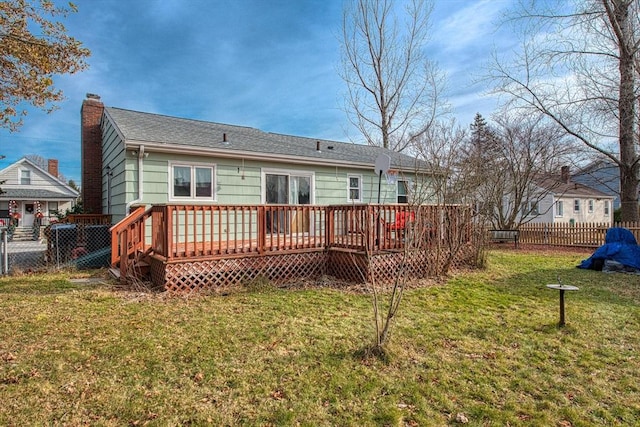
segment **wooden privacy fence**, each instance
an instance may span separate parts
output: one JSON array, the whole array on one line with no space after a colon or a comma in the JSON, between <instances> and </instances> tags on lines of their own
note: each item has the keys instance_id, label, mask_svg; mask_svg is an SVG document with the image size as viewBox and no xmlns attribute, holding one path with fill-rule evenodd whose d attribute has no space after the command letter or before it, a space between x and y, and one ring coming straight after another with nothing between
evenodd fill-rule
<instances>
[{"instance_id":1,"label":"wooden privacy fence","mask_svg":"<svg viewBox=\"0 0 640 427\"><path fill-rule=\"evenodd\" d=\"M544 223L531 223L521 225L519 229L519 241L524 244L558 246L593 247L598 247L604 244L607 230L611 227L623 227L629 229L634 235L639 242L640 240L640 223L616 223L612 225L609 223L578 223L570 224L566 223L562 224Z\"/></svg>"},{"instance_id":2,"label":"wooden privacy fence","mask_svg":"<svg viewBox=\"0 0 640 427\"><path fill-rule=\"evenodd\" d=\"M69 214L59 222L70 223L88 225L112 225L112 216L108 214Z\"/></svg>"}]
</instances>

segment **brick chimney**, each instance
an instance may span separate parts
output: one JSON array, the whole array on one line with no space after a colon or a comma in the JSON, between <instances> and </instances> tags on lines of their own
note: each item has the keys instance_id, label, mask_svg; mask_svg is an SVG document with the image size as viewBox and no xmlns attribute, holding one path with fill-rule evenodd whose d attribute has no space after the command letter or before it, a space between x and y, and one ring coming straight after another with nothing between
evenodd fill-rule
<instances>
[{"instance_id":1,"label":"brick chimney","mask_svg":"<svg viewBox=\"0 0 640 427\"><path fill-rule=\"evenodd\" d=\"M58 159L48 159L48 173L57 178L59 177L58 163Z\"/></svg>"},{"instance_id":2,"label":"brick chimney","mask_svg":"<svg viewBox=\"0 0 640 427\"><path fill-rule=\"evenodd\" d=\"M81 187L83 204L85 213L102 214L102 141L101 120L104 109L104 105L100 100L100 96L88 93L86 99L82 102L81 115Z\"/></svg>"},{"instance_id":3,"label":"brick chimney","mask_svg":"<svg viewBox=\"0 0 640 427\"><path fill-rule=\"evenodd\" d=\"M570 177L570 170L569 166L562 166L561 169L561 181L566 184L567 183L569 183Z\"/></svg>"}]
</instances>

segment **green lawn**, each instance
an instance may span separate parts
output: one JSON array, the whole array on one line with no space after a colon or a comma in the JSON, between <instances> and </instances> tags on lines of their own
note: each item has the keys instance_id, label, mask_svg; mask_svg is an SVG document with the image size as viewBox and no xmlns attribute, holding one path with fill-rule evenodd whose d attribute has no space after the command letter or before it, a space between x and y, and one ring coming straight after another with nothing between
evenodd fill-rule
<instances>
[{"instance_id":1,"label":"green lawn","mask_svg":"<svg viewBox=\"0 0 640 427\"><path fill-rule=\"evenodd\" d=\"M0 278L0 425L309 425L360 425L427 426L456 425L462 413L470 425L538 425L551 426L640 425L640 276L582 271L574 266L589 254L517 252L490 252L487 270L457 275L444 284L408 290L392 334L389 362L359 357L360 351L373 337L370 296L329 289L285 290L259 287L225 296L173 298L116 291L108 284L80 284L69 282L69 275ZM559 275L564 283L578 286L581 290L567 294L567 327L558 329L558 292L544 288Z\"/></svg>"}]
</instances>

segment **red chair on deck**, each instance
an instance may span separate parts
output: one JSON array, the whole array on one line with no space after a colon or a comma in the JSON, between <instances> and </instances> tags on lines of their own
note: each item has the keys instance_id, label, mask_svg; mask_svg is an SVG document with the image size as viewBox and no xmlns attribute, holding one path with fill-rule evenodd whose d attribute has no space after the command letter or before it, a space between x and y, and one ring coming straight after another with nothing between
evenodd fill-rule
<instances>
[{"instance_id":1,"label":"red chair on deck","mask_svg":"<svg viewBox=\"0 0 640 427\"><path fill-rule=\"evenodd\" d=\"M395 221L390 223L385 224L387 233L390 237L391 232L395 232L396 238L404 239L406 229L411 223L415 221L415 212L402 211L398 211L395 215Z\"/></svg>"}]
</instances>

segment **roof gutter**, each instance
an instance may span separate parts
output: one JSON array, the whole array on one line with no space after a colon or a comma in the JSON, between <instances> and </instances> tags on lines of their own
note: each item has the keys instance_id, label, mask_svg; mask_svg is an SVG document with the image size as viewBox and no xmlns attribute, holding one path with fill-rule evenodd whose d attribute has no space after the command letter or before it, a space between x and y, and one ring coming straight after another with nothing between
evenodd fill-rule
<instances>
[{"instance_id":1,"label":"roof gutter","mask_svg":"<svg viewBox=\"0 0 640 427\"><path fill-rule=\"evenodd\" d=\"M321 162L327 166L335 166L374 170L375 165L371 163L360 163L338 160L321 159L309 157L294 157L280 154L264 153L236 150L206 148L178 147L163 143L152 143L141 141L129 140L125 142L126 149L135 149L139 146L145 146L155 152L177 154L187 154L213 156L224 158L256 160L261 161L268 160L316 166ZM393 168L406 172L416 173L416 169L409 166L400 166L392 165Z\"/></svg>"},{"instance_id":2,"label":"roof gutter","mask_svg":"<svg viewBox=\"0 0 640 427\"><path fill-rule=\"evenodd\" d=\"M125 215L128 215L130 211L132 205L136 204L141 203L144 195L143 190L143 180L144 176L143 165L143 160L145 156L145 146L141 144L136 147L138 155L137 157L138 163L138 191L137 198L127 203L126 206Z\"/></svg>"}]
</instances>

